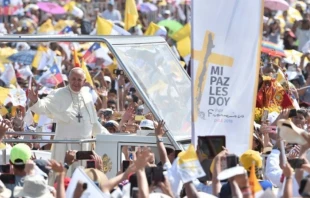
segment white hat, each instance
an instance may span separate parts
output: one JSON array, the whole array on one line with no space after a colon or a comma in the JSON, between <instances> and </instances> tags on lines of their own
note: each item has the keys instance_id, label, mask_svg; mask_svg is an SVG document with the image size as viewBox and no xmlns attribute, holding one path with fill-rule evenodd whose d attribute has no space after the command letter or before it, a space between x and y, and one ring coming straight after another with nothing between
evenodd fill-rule
<instances>
[{"instance_id":1,"label":"white hat","mask_svg":"<svg viewBox=\"0 0 310 198\"><path fill-rule=\"evenodd\" d=\"M74 7L71 13L71 14L78 18L82 19L84 15L83 11L79 8L75 6Z\"/></svg>"},{"instance_id":2,"label":"white hat","mask_svg":"<svg viewBox=\"0 0 310 198\"><path fill-rule=\"evenodd\" d=\"M104 76L104 80L111 83L111 78L108 76Z\"/></svg>"},{"instance_id":3,"label":"white hat","mask_svg":"<svg viewBox=\"0 0 310 198\"><path fill-rule=\"evenodd\" d=\"M294 143L302 145L306 144L308 142L303 138L302 134L304 133L307 133L304 129L298 128L291 120L287 119L288 120L282 119L277 122L277 126L279 130L279 133L280 137L288 143Z\"/></svg>"},{"instance_id":4,"label":"white hat","mask_svg":"<svg viewBox=\"0 0 310 198\"><path fill-rule=\"evenodd\" d=\"M16 45L16 49L20 51L25 50L30 50L30 46L25 42L18 42Z\"/></svg>"},{"instance_id":5,"label":"white hat","mask_svg":"<svg viewBox=\"0 0 310 198\"><path fill-rule=\"evenodd\" d=\"M141 127L145 128L154 129L154 123L150 120L145 119L147 120L142 120L140 123L140 127L143 128Z\"/></svg>"},{"instance_id":6,"label":"white hat","mask_svg":"<svg viewBox=\"0 0 310 198\"><path fill-rule=\"evenodd\" d=\"M229 168L223 171L218 174L217 179L221 181L224 180L228 179L237 175L247 174L246 173L246 169L242 166L237 166L235 167Z\"/></svg>"},{"instance_id":7,"label":"white hat","mask_svg":"<svg viewBox=\"0 0 310 198\"><path fill-rule=\"evenodd\" d=\"M16 186L14 189L14 197L27 197L46 198L53 198L53 196L50 192L47 182L42 178L44 177L37 175L33 175L35 176L26 176L24 180L24 184L23 187Z\"/></svg>"},{"instance_id":8,"label":"white hat","mask_svg":"<svg viewBox=\"0 0 310 198\"><path fill-rule=\"evenodd\" d=\"M164 14L171 15L171 11L170 10L166 10L165 9Z\"/></svg>"},{"instance_id":9,"label":"white hat","mask_svg":"<svg viewBox=\"0 0 310 198\"><path fill-rule=\"evenodd\" d=\"M6 188L2 181L0 181L0 197L6 198L10 198L12 194L11 190Z\"/></svg>"}]
</instances>

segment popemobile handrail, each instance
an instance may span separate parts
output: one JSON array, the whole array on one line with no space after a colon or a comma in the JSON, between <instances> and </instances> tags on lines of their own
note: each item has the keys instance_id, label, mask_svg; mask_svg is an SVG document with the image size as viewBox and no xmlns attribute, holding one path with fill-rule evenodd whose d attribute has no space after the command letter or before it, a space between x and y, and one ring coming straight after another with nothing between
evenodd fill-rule
<instances>
[{"instance_id":1,"label":"popemobile handrail","mask_svg":"<svg viewBox=\"0 0 310 198\"><path fill-rule=\"evenodd\" d=\"M9 135L22 135L22 136L26 135L30 135L43 136L55 136L55 133L49 132L35 132L28 130L30 131L21 131L7 132L4 134Z\"/></svg>"},{"instance_id":2,"label":"popemobile handrail","mask_svg":"<svg viewBox=\"0 0 310 198\"><path fill-rule=\"evenodd\" d=\"M89 139L71 140L61 140L55 139L51 140L33 139L8 139L4 138L2 141L5 143L44 143L63 144L79 144L80 146L80 150L82 150L82 144L87 143L92 143L96 142L96 140L95 138ZM31 135L48 136L49 133L44 133L40 132L36 133L37 132L8 132L5 134L12 135L18 135L16 134L25 135ZM2 151L2 155L3 163L6 163L6 149L3 149ZM50 135L54 135L55 134L51 134L50 132Z\"/></svg>"},{"instance_id":3,"label":"popemobile handrail","mask_svg":"<svg viewBox=\"0 0 310 198\"><path fill-rule=\"evenodd\" d=\"M49 140L27 139L28 140L22 139L3 139L2 141L6 143L48 143L71 144L76 144L91 143L96 142L96 141L95 137L94 139L90 139L72 140L56 140L58 139Z\"/></svg>"}]
</instances>

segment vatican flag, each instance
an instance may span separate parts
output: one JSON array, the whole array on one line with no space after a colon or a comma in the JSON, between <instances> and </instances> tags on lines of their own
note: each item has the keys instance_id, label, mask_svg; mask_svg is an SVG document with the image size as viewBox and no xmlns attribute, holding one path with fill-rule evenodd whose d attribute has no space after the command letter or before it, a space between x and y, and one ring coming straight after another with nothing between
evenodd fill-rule
<instances>
[{"instance_id":1,"label":"vatican flag","mask_svg":"<svg viewBox=\"0 0 310 198\"><path fill-rule=\"evenodd\" d=\"M100 17L97 17L96 26L97 35L131 35L127 31L120 27L114 24L113 22Z\"/></svg>"},{"instance_id":2,"label":"vatican flag","mask_svg":"<svg viewBox=\"0 0 310 198\"><path fill-rule=\"evenodd\" d=\"M149 36L164 36L164 38L167 34L167 29L166 31L165 27L161 26L158 25L152 22L151 22L148 27L145 33L144 34L144 35Z\"/></svg>"},{"instance_id":3,"label":"vatican flag","mask_svg":"<svg viewBox=\"0 0 310 198\"><path fill-rule=\"evenodd\" d=\"M226 136L226 146L230 152L237 154L241 154L250 148L252 143L254 112L256 103L256 99L260 61L263 18L263 0L215 0L196 0L192 2L192 50L192 88L192 121L192 143L197 144L197 136Z\"/></svg>"}]
</instances>

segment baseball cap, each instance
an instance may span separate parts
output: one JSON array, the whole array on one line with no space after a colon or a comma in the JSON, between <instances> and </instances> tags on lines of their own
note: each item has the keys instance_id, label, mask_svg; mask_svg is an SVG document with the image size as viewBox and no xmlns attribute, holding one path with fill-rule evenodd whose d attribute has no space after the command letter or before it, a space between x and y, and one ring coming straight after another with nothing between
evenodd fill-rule
<instances>
[{"instance_id":1,"label":"baseball cap","mask_svg":"<svg viewBox=\"0 0 310 198\"><path fill-rule=\"evenodd\" d=\"M111 83L111 78L108 76L104 76L104 80Z\"/></svg>"},{"instance_id":2,"label":"baseball cap","mask_svg":"<svg viewBox=\"0 0 310 198\"><path fill-rule=\"evenodd\" d=\"M260 168L262 168L262 159L259 153L259 152L253 150L249 150L247 151L241 155L240 160L241 163L246 170L250 171L251 167L253 162L255 162L255 167Z\"/></svg>"},{"instance_id":3,"label":"baseball cap","mask_svg":"<svg viewBox=\"0 0 310 198\"><path fill-rule=\"evenodd\" d=\"M171 11L170 10L166 10L165 9L164 14L171 15Z\"/></svg>"},{"instance_id":4,"label":"baseball cap","mask_svg":"<svg viewBox=\"0 0 310 198\"><path fill-rule=\"evenodd\" d=\"M26 164L26 162L30 159L32 154L31 155L31 150L29 146L23 143L18 143L20 144L16 144L12 149L10 155L10 159L11 163L16 164L14 165L19 165ZM14 161L19 160L18 159L23 161L21 162L17 162L17 163Z\"/></svg>"},{"instance_id":5,"label":"baseball cap","mask_svg":"<svg viewBox=\"0 0 310 198\"><path fill-rule=\"evenodd\" d=\"M110 5L114 5L114 0L111 0L107 3Z\"/></svg>"},{"instance_id":6,"label":"baseball cap","mask_svg":"<svg viewBox=\"0 0 310 198\"><path fill-rule=\"evenodd\" d=\"M66 191L70 183L71 179L70 177L65 177L64 180L64 182L65 189ZM57 189L58 185L58 184L56 181L54 184L54 188Z\"/></svg>"},{"instance_id":7,"label":"baseball cap","mask_svg":"<svg viewBox=\"0 0 310 198\"><path fill-rule=\"evenodd\" d=\"M142 120L140 123L140 127L143 128L155 129L154 128L154 123L150 120L149 120L145 119L147 120Z\"/></svg>"}]
</instances>

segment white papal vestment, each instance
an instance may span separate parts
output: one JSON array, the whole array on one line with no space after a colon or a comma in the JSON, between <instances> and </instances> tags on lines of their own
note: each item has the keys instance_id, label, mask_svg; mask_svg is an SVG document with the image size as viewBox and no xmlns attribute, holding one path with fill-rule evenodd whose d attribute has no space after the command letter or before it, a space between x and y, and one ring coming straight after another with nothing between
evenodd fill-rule
<instances>
[{"instance_id":1,"label":"white papal vestment","mask_svg":"<svg viewBox=\"0 0 310 198\"><path fill-rule=\"evenodd\" d=\"M89 91L86 87L82 88L79 93L73 92L68 86L66 87L57 89L51 92L46 98L40 99L32 106L30 108L32 111L38 114L46 114L56 122L56 128L55 135L54 139L66 140L73 140L88 139L101 133L109 134L109 132L99 123L96 110L93 103L92 96ZM65 154L67 150L81 150L80 145L78 144L53 144L52 151L52 158L60 162L64 162ZM90 144L83 144L82 150L90 150ZM82 117L79 122L77 116L80 111Z\"/></svg>"}]
</instances>

